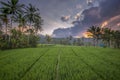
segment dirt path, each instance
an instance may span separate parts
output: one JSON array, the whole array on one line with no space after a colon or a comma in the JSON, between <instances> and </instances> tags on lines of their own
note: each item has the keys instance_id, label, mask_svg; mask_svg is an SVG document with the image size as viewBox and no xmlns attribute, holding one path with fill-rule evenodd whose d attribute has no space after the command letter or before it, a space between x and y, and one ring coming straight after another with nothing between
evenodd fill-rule
<instances>
[{"instance_id":1,"label":"dirt path","mask_svg":"<svg viewBox=\"0 0 120 80\"><path fill-rule=\"evenodd\" d=\"M59 65L60 59L61 47L58 51L57 61L56 66L56 70L55 68L56 71L55 76L55 80L59 80Z\"/></svg>"}]
</instances>

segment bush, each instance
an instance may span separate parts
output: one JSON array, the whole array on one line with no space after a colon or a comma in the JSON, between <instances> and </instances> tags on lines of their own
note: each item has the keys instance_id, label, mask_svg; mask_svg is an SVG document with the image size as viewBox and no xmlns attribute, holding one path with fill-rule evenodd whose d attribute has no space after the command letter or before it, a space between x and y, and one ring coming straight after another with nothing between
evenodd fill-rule
<instances>
[{"instance_id":1,"label":"bush","mask_svg":"<svg viewBox=\"0 0 120 80\"><path fill-rule=\"evenodd\" d=\"M39 40L39 37L34 34L27 35L17 30L13 29L11 31L11 35L6 35L8 36L1 34L0 35L0 48L1 50L8 49L20 48L31 47L36 47Z\"/></svg>"},{"instance_id":2,"label":"bush","mask_svg":"<svg viewBox=\"0 0 120 80\"><path fill-rule=\"evenodd\" d=\"M38 43L39 39L39 37L34 35L30 35L29 43L30 47L36 47Z\"/></svg>"}]
</instances>

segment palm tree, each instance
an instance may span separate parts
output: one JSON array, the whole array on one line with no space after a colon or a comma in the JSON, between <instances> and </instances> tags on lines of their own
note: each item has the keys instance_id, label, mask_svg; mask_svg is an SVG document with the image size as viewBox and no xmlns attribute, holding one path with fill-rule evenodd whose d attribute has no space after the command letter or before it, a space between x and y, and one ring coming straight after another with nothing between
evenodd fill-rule
<instances>
[{"instance_id":1,"label":"palm tree","mask_svg":"<svg viewBox=\"0 0 120 80\"><path fill-rule=\"evenodd\" d=\"M109 47L111 47L111 41L113 34L112 33L113 31L109 28L103 28L102 31L102 38L105 43L106 41L106 45Z\"/></svg>"},{"instance_id":2,"label":"palm tree","mask_svg":"<svg viewBox=\"0 0 120 80\"><path fill-rule=\"evenodd\" d=\"M95 40L96 36L95 37L96 32L96 28L97 27L94 26L90 27L87 31L93 34L92 36L93 38L94 47L95 46L95 42L94 44Z\"/></svg>"},{"instance_id":3,"label":"palm tree","mask_svg":"<svg viewBox=\"0 0 120 80\"><path fill-rule=\"evenodd\" d=\"M2 38L3 39L0 43L5 43L5 45L1 47L0 48L11 48L11 44L13 43L14 45L12 46L16 48L17 46L19 47L24 46L22 47L34 46L36 45L38 40L38 36L35 35L35 31L36 31L36 35L39 30L40 32L42 28L41 26L43 21L42 20L38 12L39 10L30 4L25 8L24 9L24 4L19 4L19 0L9 0L5 1L0 1L0 23L3 23L1 28L1 24L0 24L0 34L4 34L3 33L3 30L1 33L1 29L3 28L5 31L4 30L5 36L3 35ZM9 29L10 33L8 33L8 30L10 23L12 28L12 26L13 20L18 23L19 30L13 29ZM27 35L24 33L22 33L25 26L26 28L28 22L29 26L28 32L31 34ZM29 40L27 40L27 36L29 37L30 36ZM24 29L27 31L27 28ZM8 35L9 37L9 42L8 39Z\"/></svg>"},{"instance_id":4,"label":"palm tree","mask_svg":"<svg viewBox=\"0 0 120 80\"><path fill-rule=\"evenodd\" d=\"M3 32L2 31L2 23L0 19L0 38Z\"/></svg>"},{"instance_id":5,"label":"palm tree","mask_svg":"<svg viewBox=\"0 0 120 80\"><path fill-rule=\"evenodd\" d=\"M24 4L19 4L19 0L12 0L10 1L5 2L1 1L0 3L4 6L2 8L10 10L9 11L10 16L11 14L11 26L12 28L12 23L13 19L16 15L21 13L22 12L23 12L22 8L24 7Z\"/></svg>"},{"instance_id":6,"label":"palm tree","mask_svg":"<svg viewBox=\"0 0 120 80\"><path fill-rule=\"evenodd\" d=\"M15 18L14 16L14 21L20 23L18 24L19 30L19 31L23 32L23 30L26 26L26 22L27 22L24 15L22 14L17 15Z\"/></svg>"},{"instance_id":7,"label":"palm tree","mask_svg":"<svg viewBox=\"0 0 120 80\"><path fill-rule=\"evenodd\" d=\"M28 4L30 5L26 7L25 10L26 10L25 13L25 17L27 20L29 24L29 27L32 27L32 25L35 21L36 19L40 17L38 11L40 10L36 8L31 4Z\"/></svg>"},{"instance_id":8,"label":"palm tree","mask_svg":"<svg viewBox=\"0 0 120 80\"><path fill-rule=\"evenodd\" d=\"M112 39L114 42L114 48L120 48L120 31L116 30L117 31L113 31L113 34Z\"/></svg>"},{"instance_id":9,"label":"palm tree","mask_svg":"<svg viewBox=\"0 0 120 80\"><path fill-rule=\"evenodd\" d=\"M8 17L9 13L8 9L4 8L1 8L0 11L1 12L0 17L1 20L5 26L5 32L7 36L8 28L9 18Z\"/></svg>"},{"instance_id":10,"label":"palm tree","mask_svg":"<svg viewBox=\"0 0 120 80\"><path fill-rule=\"evenodd\" d=\"M100 39L101 33L101 28L99 27L93 26L91 27L87 30L87 31L91 33L92 33L93 40L94 46L96 46L95 42L96 42L98 46L98 40Z\"/></svg>"},{"instance_id":11,"label":"palm tree","mask_svg":"<svg viewBox=\"0 0 120 80\"><path fill-rule=\"evenodd\" d=\"M25 13L25 18L26 18L28 23L29 23L29 29L30 29L30 27L33 28L33 25L31 24L34 24L36 20L37 20L42 17L40 17L38 12L39 10L39 9L34 7L32 4L30 4L24 9L26 10ZM29 31L28 29L28 35L29 33L30 35L30 30ZM29 35L28 36L28 44L29 42ZM36 23L37 25L38 28L38 22ZM39 24L40 24L40 23L39 22ZM35 26L36 26L36 25L35 24ZM40 28L40 27L39 26L39 28Z\"/></svg>"},{"instance_id":12,"label":"palm tree","mask_svg":"<svg viewBox=\"0 0 120 80\"><path fill-rule=\"evenodd\" d=\"M96 27L96 34L95 34L96 36L97 46L99 42L99 39L101 39L101 28L100 27Z\"/></svg>"},{"instance_id":13,"label":"palm tree","mask_svg":"<svg viewBox=\"0 0 120 80\"><path fill-rule=\"evenodd\" d=\"M2 30L2 21L0 19L0 30Z\"/></svg>"},{"instance_id":14,"label":"palm tree","mask_svg":"<svg viewBox=\"0 0 120 80\"><path fill-rule=\"evenodd\" d=\"M34 27L36 35L37 35L37 32L41 32L43 30L41 25L42 25L43 21L40 16L39 18L35 19Z\"/></svg>"}]
</instances>

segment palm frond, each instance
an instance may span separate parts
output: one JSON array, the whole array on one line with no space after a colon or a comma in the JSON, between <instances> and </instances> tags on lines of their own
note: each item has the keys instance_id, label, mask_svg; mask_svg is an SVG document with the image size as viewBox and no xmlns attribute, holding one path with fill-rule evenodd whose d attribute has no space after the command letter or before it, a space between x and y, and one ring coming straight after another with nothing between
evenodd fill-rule
<instances>
[{"instance_id":1,"label":"palm frond","mask_svg":"<svg viewBox=\"0 0 120 80\"><path fill-rule=\"evenodd\" d=\"M0 2L3 6L10 7L10 5L5 2L0 1Z\"/></svg>"}]
</instances>

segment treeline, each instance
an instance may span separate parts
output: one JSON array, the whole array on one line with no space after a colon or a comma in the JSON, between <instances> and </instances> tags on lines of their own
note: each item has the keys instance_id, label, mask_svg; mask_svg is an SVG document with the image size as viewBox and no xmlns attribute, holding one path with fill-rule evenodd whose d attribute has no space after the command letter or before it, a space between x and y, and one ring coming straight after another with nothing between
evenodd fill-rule
<instances>
[{"instance_id":1,"label":"treeline","mask_svg":"<svg viewBox=\"0 0 120 80\"><path fill-rule=\"evenodd\" d=\"M93 38L94 46L98 46L99 45L99 41L102 41L103 45L103 47L117 48L120 48L120 30L114 30L110 28L104 27L106 28L96 27L98 26L94 26L90 27L87 31L93 34L88 36L92 36Z\"/></svg>"},{"instance_id":2,"label":"treeline","mask_svg":"<svg viewBox=\"0 0 120 80\"><path fill-rule=\"evenodd\" d=\"M46 39L47 43L54 44L70 45L83 46L94 46L105 47L116 48L120 48L120 30L114 30L110 28L106 27L102 28L97 26L91 26L93 27L89 27L87 30L87 32L91 33L86 35L88 35L88 38L83 38L85 37L79 38L74 38L71 36L64 38L58 38L60 39L50 37L49 35L48 39L46 36Z\"/></svg>"},{"instance_id":3,"label":"treeline","mask_svg":"<svg viewBox=\"0 0 120 80\"><path fill-rule=\"evenodd\" d=\"M19 0L7 0L9 1L4 2L6 1L0 1L0 6L1 4L0 11L0 49L8 49L17 48L32 47L36 47L39 40L38 31L39 33L42 29L41 24L42 26L43 20L41 18L39 11L40 10L31 4L27 5L21 4L20 5Z\"/></svg>"}]
</instances>

